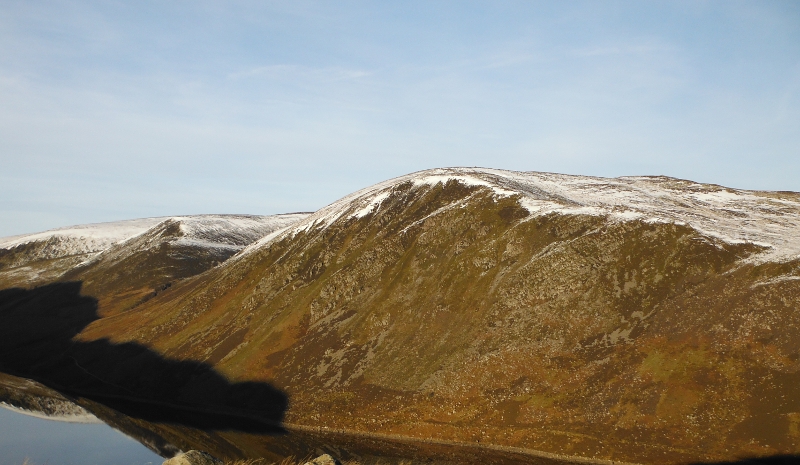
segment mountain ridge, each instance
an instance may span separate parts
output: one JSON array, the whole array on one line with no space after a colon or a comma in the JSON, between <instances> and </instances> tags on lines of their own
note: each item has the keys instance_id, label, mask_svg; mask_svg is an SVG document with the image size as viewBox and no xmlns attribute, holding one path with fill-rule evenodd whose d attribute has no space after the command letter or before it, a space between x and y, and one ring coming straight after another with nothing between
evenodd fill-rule
<instances>
[{"instance_id":1,"label":"mountain ridge","mask_svg":"<svg viewBox=\"0 0 800 465\"><path fill-rule=\"evenodd\" d=\"M354 218L366 215L376 208L394 186L411 181L415 186L455 180L467 185L488 187L498 196L521 196L521 204L533 217L550 213L608 215L620 220L641 219L648 221L685 223L697 230L732 243L748 242L772 248L777 259L792 259L800 256L800 240L784 241L788 231L800 227L795 218L791 221L781 221L787 212L797 213L800 208L800 194L786 191L757 191L728 188L714 184L705 184L664 176L628 176L608 178L537 172L519 172L482 168L440 168L420 171L388 180L355 192L319 210L294 226L284 234L326 223L348 213ZM749 221L772 224L775 232L757 231L737 233L736 221ZM703 220L704 214L716 222L725 221L721 226ZM256 247L272 238L271 236L251 245ZM714 209L725 213L716 215L710 214ZM758 210L759 216L747 209Z\"/></svg>"},{"instance_id":2,"label":"mountain ridge","mask_svg":"<svg viewBox=\"0 0 800 465\"><path fill-rule=\"evenodd\" d=\"M45 282L68 275L74 276L104 260L123 260L125 255L168 244L180 248L207 251L216 257L216 261L223 261L249 244L265 235L282 228L306 216L305 212L264 216L248 215L202 215L147 218L114 222L72 226L32 234L0 238L0 282L6 285L28 285ZM139 245L137 250L132 250L131 241L146 241ZM154 237L142 238L149 234ZM39 273L44 273L40 280Z\"/></svg>"}]
</instances>

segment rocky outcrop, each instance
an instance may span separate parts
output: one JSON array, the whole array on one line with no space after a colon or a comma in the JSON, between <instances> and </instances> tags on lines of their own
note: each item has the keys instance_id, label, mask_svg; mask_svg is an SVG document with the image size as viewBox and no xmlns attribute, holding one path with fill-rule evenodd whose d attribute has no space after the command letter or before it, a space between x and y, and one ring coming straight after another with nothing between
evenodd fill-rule
<instances>
[{"instance_id":1,"label":"rocky outcrop","mask_svg":"<svg viewBox=\"0 0 800 465\"><path fill-rule=\"evenodd\" d=\"M316 458L303 464L304 465L340 465L340 463L329 454L324 454Z\"/></svg>"}]
</instances>

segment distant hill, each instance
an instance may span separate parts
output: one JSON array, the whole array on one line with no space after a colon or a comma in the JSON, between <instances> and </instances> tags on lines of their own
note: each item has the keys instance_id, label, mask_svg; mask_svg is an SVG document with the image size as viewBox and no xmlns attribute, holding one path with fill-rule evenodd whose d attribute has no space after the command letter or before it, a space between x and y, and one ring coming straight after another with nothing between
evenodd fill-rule
<instances>
[{"instance_id":1,"label":"distant hill","mask_svg":"<svg viewBox=\"0 0 800 465\"><path fill-rule=\"evenodd\" d=\"M89 289L103 294L114 293L139 285L148 286L166 285L170 280L193 275L225 260L249 244L275 231L286 227L309 215L304 212L270 216L238 215L204 215L151 218L74 226L37 233L0 239L0 284L4 288L16 286L28 287L68 278L83 279L87 285L104 283L106 290Z\"/></svg>"},{"instance_id":2,"label":"distant hill","mask_svg":"<svg viewBox=\"0 0 800 465\"><path fill-rule=\"evenodd\" d=\"M296 217L246 243L178 232L192 229L178 220L166 220L71 267L60 279L83 282L84 293L98 298L102 318L83 329L76 340L141 343L170 359L204 361L234 382L268 382L289 395L286 424L318 425L358 431L519 447L574 456L652 463L725 460L744 456L800 453L800 193L745 191L665 177L604 178L499 170L458 168L422 171L384 182L350 195L304 218Z\"/></svg>"}]
</instances>

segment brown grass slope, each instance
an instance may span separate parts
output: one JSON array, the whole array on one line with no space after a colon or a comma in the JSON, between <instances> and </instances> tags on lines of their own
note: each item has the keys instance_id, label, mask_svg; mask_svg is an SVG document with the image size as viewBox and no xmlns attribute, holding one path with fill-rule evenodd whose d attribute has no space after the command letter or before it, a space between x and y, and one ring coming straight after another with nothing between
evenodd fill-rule
<instances>
[{"instance_id":1,"label":"brown grass slope","mask_svg":"<svg viewBox=\"0 0 800 465\"><path fill-rule=\"evenodd\" d=\"M268 381L290 394L287 423L521 447L561 454L655 463L727 459L750 455L800 452L800 286L800 262L754 265L743 260L760 249L750 244L731 245L703 236L687 226L558 214L531 218L515 197L496 197L486 188L450 182L433 186L397 185L377 212L281 238L176 285L135 308L94 322L79 336L85 340L136 341L169 357L206 361L234 380Z\"/></svg>"}]
</instances>

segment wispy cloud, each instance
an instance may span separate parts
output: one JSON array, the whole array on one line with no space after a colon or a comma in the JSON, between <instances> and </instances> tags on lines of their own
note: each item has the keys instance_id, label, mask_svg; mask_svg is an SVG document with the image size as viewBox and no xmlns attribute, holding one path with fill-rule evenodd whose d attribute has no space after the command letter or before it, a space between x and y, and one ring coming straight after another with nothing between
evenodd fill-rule
<instances>
[{"instance_id":1,"label":"wispy cloud","mask_svg":"<svg viewBox=\"0 0 800 465\"><path fill-rule=\"evenodd\" d=\"M505 52L488 57L480 67L486 69L495 69L518 66L531 63L537 60L541 60L541 53L538 54L529 52Z\"/></svg>"},{"instance_id":2,"label":"wispy cloud","mask_svg":"<svg viewBox=\"0 0 800 465\"><path fill-rule=\"evenodd\" d=\"M640 55L653 54L674 53L677 49L673 46L663 44L641 43L635 44L608 45L583 47L572 50L571 53L576 56L593 57L628 55Z\"/></svg>"},{"instance_id":3,"label":"wispy cloud","mask_svg":"<svg viewBox=\"0 0 800 465\"><path fill-rule=\"evenodd\" d=\"M353 80L369 76L373 73L371 72L358 69L352 69L338 66L330 67L316 68L292 64L278 64L276 65L260 66L247 70L229 74L228 78L234 80L253 78L280 79L303 79L328 82L347 80Z\"/></svg>"}]
</instances>

